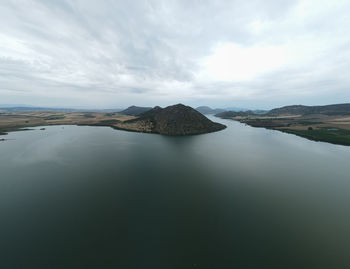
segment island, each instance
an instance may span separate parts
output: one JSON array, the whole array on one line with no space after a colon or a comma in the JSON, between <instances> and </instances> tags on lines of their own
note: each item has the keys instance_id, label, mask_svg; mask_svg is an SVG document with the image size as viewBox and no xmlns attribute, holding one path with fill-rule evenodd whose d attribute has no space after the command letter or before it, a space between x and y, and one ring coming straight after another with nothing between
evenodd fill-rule
<instances>
[{"instance_id":1,"label":"island","mask_svg":"<svg viewBox=\"0 0 350 269\"><path fill-rule=\"evenodd\" d=\"M261 127L280 131L293 134L315 141L319 141L342 145L350 146L350 104L333 104L335 105L315 106L293 105L273 109L264 113L258 113L254 111L242 111L238 112L234 111L228 111L216 114L215 116L226 119L232 119L244 123L253 127Z\"/></svg>"},{"instance_id":2,"label":"island","mask_svg":"<svg viewBox=\"0 0 350 269\"><path fill-rule=\"evenodd\" d=\"M224 129L227 127L222 124L213 122L199 112L192 108L178 103L177 105L169 106L165 108L156 107L152 109L140 114L134 119L127 120L122 122L116 122L113 127L125 130L134 131L138 131L150 133L155 133L167 135L192 135L201 134L219 131Z\"/></svg>"},{"instance_id":3,"label":"island","mask_svg":"<svg viewBox=\"0 0 350 269\"><path fill-rule=\"evenodd\" d=\"M176 136L195 135L209 133L223 130L227 126L212 121L191 107L180 104L162 108L158 106L153 108L130 107L124 111L116 112L72 112L50 111L11 112L5 111L0 112L0 135L4 135L11 131L26 130L25 128L38 126L61 125L101 126L108 126L116 129L135 132L154 133L165 135ZM44 131L45 127L40 129Z\"/></svg>"}]
</instances>

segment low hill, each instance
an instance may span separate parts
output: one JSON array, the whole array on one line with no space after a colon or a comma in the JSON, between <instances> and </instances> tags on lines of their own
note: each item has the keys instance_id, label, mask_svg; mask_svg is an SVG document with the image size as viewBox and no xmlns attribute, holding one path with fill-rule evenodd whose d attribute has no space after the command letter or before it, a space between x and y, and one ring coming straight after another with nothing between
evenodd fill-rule
<instances>
[{"instance_id":1,"label":"low hill","mask_svg":"<svg viewBox=\"0 0 350 269\"><path fill-rule=\"evenodd\" d=\"M320 106L311 106L297 105L287 106L270 110L267 114L271 116L286 115L305 115L314 114L335 115L350 115L350 104L348 103L346 104L339 104Z\"/></svg>"},{"instance_id":2,"label":"low hill","mask_svg":"<svg viewBox=\"0 0 350 269\"><path fill-rule=\"evenodd\" d=\"M219 113L215 115L216 117L225 118L229 118L241 116L245 116L256 115L258 114L253 111L250 110L246 111L239 111L241 112L233 111L227 111Z\"/></svg>"},{"instance_id":3,"label":"low hill","mask_svg":"<svg viewBox=\"0 0 350 269\"><path fill-rule=\"evenodd\" d=\"M123 110L120 112L119 113L124 115L135 116L139 115L143 113L152 109L151 107L141 107L135 106L131 106L127 108L128 109Z\"/></svg>"},{"instance_id":4,"label":"low hill","mask_svg":"<svg viewBox=\"0 0 350 269\"><path fill-rule=\"evenodd\" d=\"M251 110L249 108L235 107L227 107L223 110L228 111L234 111L238 112Z\"/></svg>"},{"instance_id":5,"label":"low hill","mask_svg":"<svg viewBox=\"0 0 350 269\"><path fill-rule=\"evenodd\" d=\"M191 107L180 104L169 106L165 108L156 107L144 113L140 114L138 118L130 120L117 124L116 127L122 129L132 131L155 133L167 135L191 135L207 133L218 131L226 128L226 126L218 123L213 122Z\"/></svg>"},{"instance_id":6,"label":"low hill","mask_svg":"<svg viewBox=\"0 0 350 269\"><path fill-rule=\"evenodd\" d=\"M206 114L216 114L226 111L225 109L221 109L219 108L213 109L207 106L199 106L201 107L197 107L196 110L201 113L205 115Z\"/></svg>"}]
</instances>

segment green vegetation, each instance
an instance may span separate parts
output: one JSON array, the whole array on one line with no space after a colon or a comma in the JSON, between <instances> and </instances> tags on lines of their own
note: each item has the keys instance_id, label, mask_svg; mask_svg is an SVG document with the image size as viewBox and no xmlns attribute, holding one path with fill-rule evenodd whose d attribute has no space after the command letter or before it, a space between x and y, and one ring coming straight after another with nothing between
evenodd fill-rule
<instances>
[{"instance_id":1,"label":"green vegetation","mask_svg":"<svg viewBox=\"0 0 350 269\"><path fill-rule=\"evenodd\" d=\"M3 129L1 130L0 128L0 135L8 135L9 132L20 131L29 131L34 129L27 128L15 127L11 127L9 128Z\"/></svg>"},{"instance_id":2,"label":"green vegetation","mask_svg":"<svg viewBox=\"0 0 350 269\"><path fill-rule=\"evenodd\" d=\"M321 141L326 142L343 145L350 145L350 130L340 129L336 129L329 127L324 127L324 128L308 130L295 130L289 129L279 130L289 133L293 134L316 141Z\"/></svg>"},{"instance_id":3,"label":"green vegetation","mask_svg":"<svg viewBox=\"0 0 350 269\"><path fill-rule=\"evenodd\" d=\"M296 121L296 123L294 124L299 125L306 126L312 124L322 124L322 123L321 121L317 121L307 120L309 121L303 120L305 121Z\"/></svg>"},{"instance_id":4,"label":"green vegetation","mask_svg":"<svg viewBox=\"0 0 350 269\"><path fill-rule=\"evenodd\" d=\"M63 115L51 115L44 118L44 120L53 120L64 119L65 117L65 115L61 114Z\"/></svg>"},{"instance_id":5,"label":"green vegetation","mask_svg":"<svg viewBox=\"0 0 350 269\"><path fill-rule=\"evenodd\" d=\"M83 113L83 117L88 118L95 118L95 116L89 113L85 113L84 115Z\"/></svg>"}]
</instances>

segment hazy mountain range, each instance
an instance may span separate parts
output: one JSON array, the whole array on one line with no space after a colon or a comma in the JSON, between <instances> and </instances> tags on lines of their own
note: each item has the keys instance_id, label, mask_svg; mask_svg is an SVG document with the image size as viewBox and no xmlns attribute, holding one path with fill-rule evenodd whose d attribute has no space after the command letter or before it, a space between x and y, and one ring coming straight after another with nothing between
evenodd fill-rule
<instances>
[{"instance_id":1,"label":"hazy mountain range","mask_svg":"<svg viewBox=\"0 0 350 269\"><path fill-rule=\"evenodd\" d=\"M296 115L294 114L300 115L315 114L336 115L341 115L350 114L350 103L346 103L344 104L338 104L319 106L313 106L295 105L278 108L273 109L268 112L269 115L276 115L287 114Z\"/></svg>"},{"instance_id":2,"label":"hazy mountain range","mask_svg":"<svg viewBox=\"0 0 350 269\"><path fill-rule=\"evenodd\" d=\"M350 106L349 102L344 104L337 104L318 106L292 105L268 110L251 110L237 107L223 108L212 108L208 106L200 106L194 109L205 115L215 114L213 115L219 115L223 117L246 116L248 115L265 114L273 116L283 114L298 115L315 114L338 115L350 114ZM136 116L152 109L152 107L130 106L124 110L119 108L103 109L88 109L66 108L39 107L24 105L12 105L4 104L0 106L0 112L26 112L45 111L78 112L96 111L97 112L117 112L125 115Z\"/></svg>"},{"instance_id":3,"label":"hazy mountain range","mask_svg":"<svg viewBox=\"0 0 350 269\"><path fill-rule=\"evenodd\" d=\"M70 108L48 107L39 107L21 104L12 105L6 104L0 104L0 111L15 112L25 112L46 111L50 111L73 112L80 112L94 111L99 112L97 111L119 112L125 115L136 116L142 113L152 109L152 107L145 107L132 105L125 109L118 108L100 109L76 108ZM214 109L208 106L200 106L194 109L198 111L203 114L217 114L226 111L246 111L250 109L236 107L222 108L216 108Z\"/></svg>"},{"instance_id":4,"label":"hazy mountain range","mask_svg":"<svg viewBox=\"0 0 350 269\"><path fill-rule=\"evenodd\" d=\"M265 114L269 116L288 115L308 115L313 114L336 115L350 115L350 104L348 103L346 104L336 104L320 106L312 106L296 105L286 106L278 108L273 109L269 111L259 110L237 111L225 111L215 115L222 118L230 118L238 116L242 116L257 115Z\"/></svg>"}]
</instances>

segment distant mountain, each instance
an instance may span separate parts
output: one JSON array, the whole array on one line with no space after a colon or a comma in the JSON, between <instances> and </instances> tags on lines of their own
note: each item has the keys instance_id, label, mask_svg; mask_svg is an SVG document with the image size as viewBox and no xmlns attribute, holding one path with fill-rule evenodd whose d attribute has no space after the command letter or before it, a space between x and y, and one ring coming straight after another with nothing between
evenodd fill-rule
<instances>
[{"instance_id":1,"label":"distant mountain","mask_svg":"<svg viewBox=\"0 0 350 269\"><path fill-rule=\"evenodd\" d=\"M82 109L74 108L61 108L43 107L25 106L27 105L21 106L17 106L3 105L5 106L0 105L0 112L9 112L13 113L30 112L50 111L53 112L63 112L67 113L76 112L118 112L122 110L117 108L113 109L86 109L80 108Z\"/></svg>"},{"instance_id":2,"label":"distant mountain","mask_svg":"<svg viewBox=\"0 0 350 269\"><path fill-rule=\"evenodd\" d=\"M308 115L313 114L336 115L350 115L350 104L333 104L335 105L315 106L293 105L273 109L269 111L260 110L236 111L227 111L216 114L215 116L222 118L230 118L239 116L264 115L270 116L289 115Z\"/></svg>"},{"instance_id":3,"label":"distant mountain","mask_svg":"<svg viewBox=\"0 0 350 269\"><path fill-rule=\"evenodd\" d=\"M346 104L339 104L320 106L311 106L297 105L287 106L270 110L267 114L272 116L283 115L302 115L315 114L336 115L350 115L350 104L348 103Z\"/></svg>"},{"instance_id":4,"label":"distant mountain","mask_svg":"<svg viewBox=\"0 0 350 269\"><path fill-rule=\"evenodd\" d=\"M131 106L126 109L121 111L122 112L118 112L121 114L133 116L136 116L141 114L152 109L151 107L141 107L135 106Z\"/></svg>"},{"instance_id":5,"label":"distant mountain","mask_svg":"<svg viewBox=\"0 0 350 269\"><path fill-rule=\"evenodd\" d=\"M258 114L253 111L250 110L246 111L227 111L219 113L215 115L216 117L225 118L230 118L240 116L245 116L256 115Z\"/></svg>"},{"instance_id":6,"label":"distant mountain","mask_svg":"<svg viewBox=\"0 0 350 269\"><path fill-rule=\"evenodd\" d=\"M228 107L223 110L228 111L236 111L237 112L242 111L246 111L251 110L247 108L235 107Z\"/></svg>"},{"instance_id":7,"label":"distant mountain","mask_svg":"<svg viewBox=\"0 0 350 269\"><path fill-rule=\"evenodd\" d=\"M0 105L0 111L7 112L29 112L46 111L65 112L75 112L80 111L76 109L64 108L56 108L38 107L25 106L15 107L6 106L2 107Z\"/></svg>"},{"instance_id":8,"label":"distant mountain","mask_svg":"<svg viewBox=\"0 0 350 269\"><path fill-rule=\"evenodd\" d=\"M156 133L167 135L191 135L200 134L218 131L226 128L226 126L218 123L213 122L191 107L180 104L169 106L165 108L156 107L144 113L140 114L138 118L119 123L116 127L127 130L143 132Z\"/></svg>"},{"instance_id":9,"label":"distant mountain","mask_svg":"<svg viewBox=\"0 0 350 269\"><path fill-rule=\"evenodd\" d=\"M4 108L19 107L32 107L34 106L23 104L0 104L0 108Z\"/></svg>"},{"instance_id":10,"label":"distant mountain","mask_svg":"<svg viewBox=\"0 0 350 269\"><path fill-rule=\"evenodd\" d=\"M196 108L197 111L205 115L208 114L215 114L220 113L225 111L225 109L221 109L219 108L213 109L207 106L200 106Z\"/></svg>"}]
</instances>

